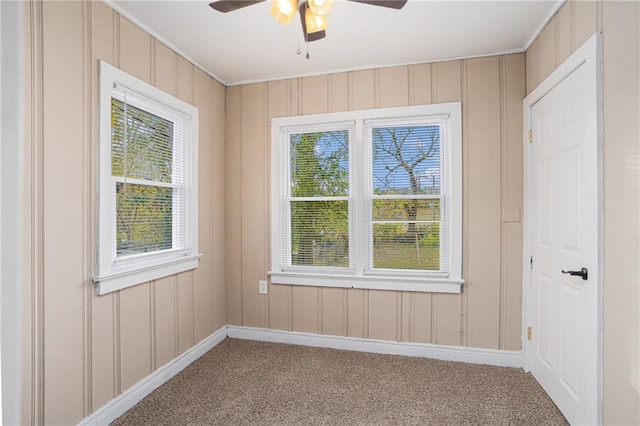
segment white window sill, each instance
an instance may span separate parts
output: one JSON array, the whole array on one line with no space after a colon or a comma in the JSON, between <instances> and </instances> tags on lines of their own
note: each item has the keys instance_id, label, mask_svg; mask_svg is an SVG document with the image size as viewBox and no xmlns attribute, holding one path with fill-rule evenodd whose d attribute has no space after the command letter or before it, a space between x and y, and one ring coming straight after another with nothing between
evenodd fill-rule
<instances>
[{"instance_id":1,"label":"white window sill","mask_svg":"<svg viewBox=\"0 0 640 426\"><path fill-rule=\"evenodd\" d=\"M460 279L403 277L375 276L331 275L323 274L292 272L269 272L272 284L280 284L310 286L366 289L389 290L421 292L446 293L461 293L464 280Z\"/></svg>"},{"instance_id":2,"label":"white window sill","mask_svg":"<svg viewBox=\"0 0 640 426\"><path fill-rule=\"evenodd\" d=\"M122 271L114 272L94 277L93 281L97 283L97 291L98 295L103 295L142 283L172 275L197 268L201 254L184 256L170 260L165 260L161 263L154 263Z\"/></svg>"}]
</instances>

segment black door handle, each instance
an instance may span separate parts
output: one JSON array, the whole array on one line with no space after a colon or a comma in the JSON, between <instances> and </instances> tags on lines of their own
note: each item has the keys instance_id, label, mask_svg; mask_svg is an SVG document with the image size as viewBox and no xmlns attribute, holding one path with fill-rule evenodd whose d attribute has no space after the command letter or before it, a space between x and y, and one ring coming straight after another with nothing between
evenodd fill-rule
<instances>
[{"instance_id":1,"label":"black door handle","mask_svg":"<svg viewBox=\"0 0 640 426\"><path fill-rule=\"evenodd\" d=\"M582 277L583 281L588 279L588 269L584 267L580 269L582 270L576 271L568 271L562 270L560 271L564 274L568 274L572 276L578 276Z\"/></svg>"}]
</instances>

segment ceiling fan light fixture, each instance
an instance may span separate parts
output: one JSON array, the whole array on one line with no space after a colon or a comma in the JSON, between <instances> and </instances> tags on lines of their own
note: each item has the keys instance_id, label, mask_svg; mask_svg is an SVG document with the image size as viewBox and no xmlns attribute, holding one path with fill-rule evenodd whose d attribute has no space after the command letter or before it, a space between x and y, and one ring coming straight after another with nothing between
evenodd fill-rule
<instances>
[{"instance_id":1,"label":"ceiling fan light fixture","mask_svg":"<svg viewBox=\"0 0 640 426\"><path fill-rule=\"evenodd\" d=\"M289 24L292 20L297 10L297 0L274 0L270 9L272 16L279 22L285 25Z\"/></svg>"},{"instance_id":2,"label":"ceiling fan light fixture","mask_svg":"<svg viewBox=\"0 0 640 426\"><path fill-rule=\"evenodd\" d=\"M306 29L309 34L318 32L326 29L328 25L326 16L320 15L315 15L308 7L305 12L305 19Z\"/></svg>"},{"instance_id":3,"label":"ceiling fan light fixture","mask_svg":"<svg viewBox=\"0 0 640 426\"><path fill-rule=\"evenodd\" d=\"M333 4L333 0L308 0L308 5L314 15L323 16L327 14L332 8Z\"/></svg>"}]
</instances>

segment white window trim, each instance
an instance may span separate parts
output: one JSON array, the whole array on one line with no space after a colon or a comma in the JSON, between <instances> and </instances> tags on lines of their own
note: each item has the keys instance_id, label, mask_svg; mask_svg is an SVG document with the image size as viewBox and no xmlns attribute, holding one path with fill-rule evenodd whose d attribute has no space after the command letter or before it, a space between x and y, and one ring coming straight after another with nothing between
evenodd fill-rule
<instances>
[{"instance_id":1,"label":"white window trim","mask_svg":"<svg viewBox=\"0 0 640 426\"><path fill-rule=\"evenodd\" d=\"M462 275L462 127L460 102L405 107L366 110L276 118L272 119L271 136L271 267L269 274L272 284L334 287L425 292L460 293L464 282ZM365 176L365 140L364 128L366 120L404 120L443 115L448 117L449 131L448 157L449 165L449 177L446 191L448 195L450 224L449 231L449 274L435 273L423 274L419 272L382 270L365 270L366 256L365 225L362 216L365 212L364 197L355 197L355 242L351 241L355 250L355 268L314 269L309 267L282 267L282 213L281 208L284 192L281 162L283 145L286 141L284 135L293 127L308 129L315 128L323 129L334 128L337 123L355 123L355 135L351 155L356 155L356 161L360 163L350 175L360 190L364 190Z\"/></svg>"},{"instance_id":2,"label":"white window trim","mask_svg":"<svg viewBox=\"0 0 640 426\"><path fill-rule=\"evenodd\" d=\"M99 187L97 271L93 278L97 285L97 291L99 295L119 290L166 276L197 268L199 260L197 226L198 166L198 109L191 105L149 84L114 67L104 61L100 61L99 134ZM111 169L111 101L114 84L123 86L191 118L190 133L186 136L190 139L192 183L190 197L187 201L190 208L187 226L189 248L185 250L168 250L155 252L141 256L129 256L119 259L115 259L115 231L114 226L115 206L110 196L113 179Z\"/></svg>"}]
</instances>

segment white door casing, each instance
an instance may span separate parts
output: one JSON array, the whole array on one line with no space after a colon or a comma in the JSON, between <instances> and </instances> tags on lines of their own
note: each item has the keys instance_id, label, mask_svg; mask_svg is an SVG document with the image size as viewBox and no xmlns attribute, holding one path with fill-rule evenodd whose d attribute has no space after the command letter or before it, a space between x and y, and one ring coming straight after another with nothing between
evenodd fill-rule
<instances>
[{"instance_id":1,"label":"white door casing","mask_svg":"<svg viewBox=\"0 0 640 426\"><path fill-rule=\"evenodd\" d=\"M601 205L600 35L596 34L580 48L524 100L525 129L530 129L525 139L526 204L525 209L525 242L523 347L525 352L524 367L534 375L571 424L601 424ZM581 271L582 267L588 270L588 279L562 271Z\"/></svg>"}]
</instances>

